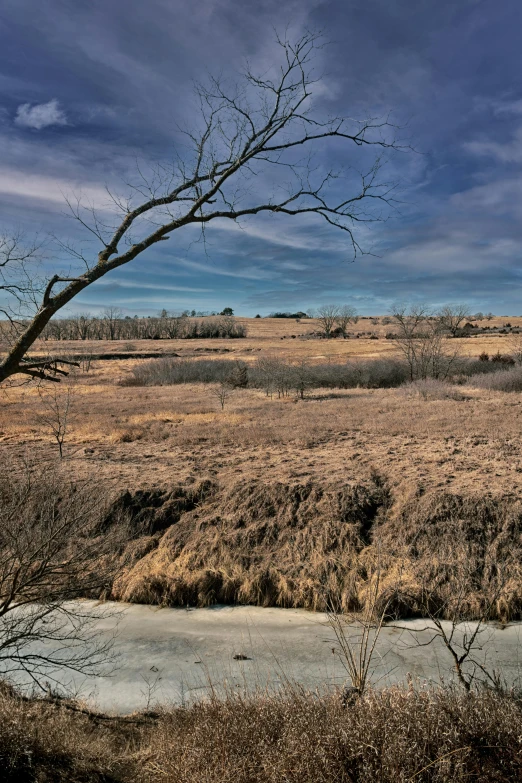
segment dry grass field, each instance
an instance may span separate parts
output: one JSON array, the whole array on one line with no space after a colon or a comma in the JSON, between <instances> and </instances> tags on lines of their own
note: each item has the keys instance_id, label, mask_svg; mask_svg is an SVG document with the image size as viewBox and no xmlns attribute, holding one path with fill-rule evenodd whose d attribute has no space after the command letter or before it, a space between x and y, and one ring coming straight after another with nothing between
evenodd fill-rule
<instances>
[{"instance_id":1,"label":"dry grass field","mask_svg":"<svg viewBox=\"0 0 522 783\"><path fill-rule=\"evenodd\" d=\"M359 321L358 337L326 341L298 336L314 329L310 323L250 319L247 339L40 344L35 351L65 355L126 356L88 361L61 384L10 386L0 391L0 518L34 525L30 504L20 505L8 482L29 477L35 499L50 496L50 509L83 507L77 545L87 551L81 572L97 574L94 597L182 606L239 603L325 610L332 595L338 608L354 613L364 609L375 594L372 579L379 573L376 609L402 617L432 613L447 619L485 617L505 623L522 618L522 392L493 391L471 377L459 385L382 388L307 388L302 399L293 391L282 398L251 386L231 390L223 408L213 392L216 384L134 385L136 372L158 361L137 354L177 355L188 362L238 360L254 368L258 359L276 358L298 365L358 365L396 355L395 342L384 337L387 324ZM347 710L338 694L307 693L294 684L279 694L229 695L223 699L122 718L91 714L84 706L55 698L27 700L0 685L0 760L6 781L183 781L223 781L412 780L461 781L520 780L520 699L516 693L410 687L368 692ZM508 352L508 335L495 334L457 340L463 357ZM62 460L52 431L69 405Z\"/></svg>"},{"instance_id":2,"label":"dry grass field","mask_svg":"<svg viewBox=\"0 0 522 783\"><path fill-rule=\"evenodd\" d=\"M52 346L57 351L128 354L128 359L94 360L87 371L78 370L62 385L44 389L30 384L1 390L0 437L3 463L17 470L22 464L56 465L59 454L47 416L42 417L42 403L55 392L58 406L71 394L62 469L107 494L143 521L132 529L132 546L119 555L111 595L128 600L179 604L230 601L322 608L326 583L338 592L346 609L365 603L361 563L376 559L376 539L392 554L386 574L393 574L399 560L405 564L412 595L402 613L415 610L419 581L430 562L438 575L453 546L455 560L474 562L481 574L467 577L465 613L475 617L493 580L485 562L519 550L522 478L522 395L473 387L472 380L448 394L423 396L410 387L391 388L307 389L304 398L268 396L258 388L234 389L222 410L212 391L214 384L196 383L156 386L125 386L133 370L148 361L132 354L156 352L173 353L188 360L240 359L253 365L260 356L322 364L361 361L395 355L395 343L382 337L388 325L370 325L380 336L328 340L291 338L313 329L309 321L250 319L247 339L162 341ZM522 586L514 563L506 570L509 595L496 602L495 616L505 620L522 615ZM482 352L504 352L504 334L458 340L460 352L475 359ZM180 494L194 493L200 500L185 504L181 525L164 510L157 524L157 509ZM439 591L446 601L456 583L456 574L445 577ZM357 323L359 333L370 331L369 320Z\"/></svg>"},{"instance_id":3,"label":"dry grass field","mask_svg":"<svg viewBox=\"0 0 522 783\"><path fill-rule=\"evenodd\" d=\"M99 341L95 340L56 342L36 342L32 354L44 354L49 351L61 354L92 353L109 355L114 353L151 352L160 354L176 352L183 356L214 354L221 352L250 361L259 353L296 360L306 359L312 361L336 361L354 358L372 358L395 354L393 342L385 339L386 333L393 332L394 328L389 317L364 317L349 326L350 339L311 340L306 337L321 328L317 319L303 319L298 322L294 319L270 318L239 318L235 320L247 328L247 337L238 340L220 339L127 340ZM506 335L495 334L459 340L459 347L463 355L475 356L484 351L493 353L502 348L502 340ZM504 316L478 322L482 327L501 328L508 322L514 328L522 328L522 316Z\"/></svg>"},{"instance_id":4,"label":"dry grass field","mask_svg":"<svg viewBox=\"0 0 522 783\"><path fill-rule=\"evenodd\" d=\"M479 390L467 385L455 399L423 399L405 389L313 389L301 401L292 396L272 400L260 389L237 389L222 410L206 384L147 387L121 386L133 368L148 360L132 359L93 362L88 372L77 371L65 385L71 389L71 410L65 446L66 460L79 475L93 471L100 477L109 476L120 488L166 486L175 478L182 481L218 476L225 484L238 477L288 481L354 479L365 467L380 470L395 487L421 483L427 487L449 487L457 492L481 490L490 494L517 492L522 481L521 443L522 405L521 395ZM308 332L314 328L310 321L298 323L285 319L247 319L248 338L237 340L199 340L74 343L52 343L52 350L62 355L83 353L174 353L189 359L204 358L237 359L249 363L268 356L298 362L305 359L312 363L337 363L393 356L397 353L393 340L353 339L316 340L292 339L290 335ZM54 460L56 449L49 427L39 420L39 388L28 384L0 391L0 441L5 460L29 454L37 460ZM504 350L504 334L458 340L460 352L471 357ZM366 332L367 321L359 321L355 328ZM375 332L390 328L379 324ZM522 319L508 319L513 325Z\"/></svg>"}]
</instances>

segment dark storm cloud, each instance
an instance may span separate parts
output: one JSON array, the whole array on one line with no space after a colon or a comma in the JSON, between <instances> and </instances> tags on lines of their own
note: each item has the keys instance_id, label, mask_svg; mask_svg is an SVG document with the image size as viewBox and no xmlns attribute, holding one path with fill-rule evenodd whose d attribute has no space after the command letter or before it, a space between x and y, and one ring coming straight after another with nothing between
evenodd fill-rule
<instances>
[{"instance_id":1,"label":"dark storm cloud","mask_svg":"<svg viewBox=\"0 0 522 783\"><path fill-rule=\"evenodd\" d=\"M353 262L345 235L313 220L264 219L244 222L241 227L222 223L209 230L206 246L190 230L114 275L81 297L77 310L115 304L133 312L153 312L164 307L210 309L227 305L246 313L317 305L321 301L347 301L365 312L381 312L399 298L439 303L467 299L474 309L521 313L522 181L522 88L520 56L522 8L518 0L395 0L262 0L254 4L231 0L202 0L196 4L173 0L5 0L1 19L0 82L0 203L5 226L21 226L78 240L77 227L63 217L63 193L77 192L101 210L107 206L106 184L117 189L129 176L137 156L146 163L169 158L182 140L177 128L194 123L193 79L202 79L207 71L228 76L239 69L245 57L261 69L269 66L275 53L273 26L298 32L308 27L323 29L331 43L321 54L318 104L328 113L359 115L391 111L398 122L408 121L408 131L419 153L394 156L386 176L403 182L401 213L361 234L361 244L376 253ZM325 152L330 164L347 163L333 143Z\"/></svg>"}]
</instances>

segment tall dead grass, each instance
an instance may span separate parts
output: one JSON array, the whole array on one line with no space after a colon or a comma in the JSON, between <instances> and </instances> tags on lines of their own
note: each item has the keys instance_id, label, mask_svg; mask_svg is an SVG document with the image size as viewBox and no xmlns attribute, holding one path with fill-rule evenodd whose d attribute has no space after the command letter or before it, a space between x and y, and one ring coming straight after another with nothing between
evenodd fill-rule
<instances>
[{"instance_id":1,"label":"tall dead grass","mask_svg":"<svg viewBox=\"0 0 522 783\"><path fill-rule=\"evenodd\" d=\"M206 606L216 603L245 604L327 610L333 599L342 612L363 611L368 601L368 575L379 561L381 602L397 617L426 615L426 594L430 597L429 612L443 618L479 619L494 596L491 618L506 622L522 618L522 502L513 495L492 497L413 488L406 494L389 485L376 470L361 471L359 481L315 479L300 483L244 478L224 487L210 479L190 484L120 493L97 484L97 503L89 503L89 484L68 483L65 476L46 490L58 523L71 504L82 504L83 523L79 544L82 551L81 572L73 586L81 595L174 606ZM38 524L42 511L41 499L42 483L23 485L23 514L27 524ZM3 512L18 508L16 477L3 490Z\"/></svg>"},{"instance_id":2,"label":"tall dead grass","mask_svg":"<svg viewBox=\"0 0 522 783\"><path fill-rule=\"evenodd\" d=\"M218 493L212 500L180 518L178 523L169 527L154 550L130 569L123 569L113 586L114 596L125 601L174 605L209 605L215 603L255 604L264 606L303 607L314 610L325 610L330 593L338 596L343 608L351 611L359 606L357 588L358 556L369 542L368 535L377 515L387 503L387 491L380 482L371 480L366 484L340 487L305 485L266 484L254 481L240 482L227 491Z\"/></svg>"},{"instance_id":3,"label":"tall dead grass","mask_svg":"<svg viewBox=\"0 0 522 783\"><path fill-rule=\"evenodd\" d=\"M499 369L484 375L475 376L469 379L468 384L477 388L493 391L506 392L522 392L522 366L516 366L510 369ZM496 364L492 362L489 366Z\"/></svg>"},{"instance_id":4,"label":"tall dead grass","mask_svg":"<svg viewBox=\"0 0 522 783\"><path fill-rule=\"evenodd\" d=\"M172 605L248 604L326 610L332 597L342 612L362 611L368 602L367 575L379 559L381 578L379 603L388 605L394 617L425 615L424 597L430 595L430 610L450 619L456 611L467 619L481 618L484 604L496 595L491 617L505 621L522 618L522 505L514 498L495 499L435 493L395 498L378 473L357 484L268 484L261 481L241 481L224 491L215 486L198 506L175 519L142 558L122 562L113 586L113 597L123 601Z\"/></svg>"},{"instance_id":5,"label":"tall dead grass","mask_svg":"<svg viewBox=\"0 0 522 783\"><path fill-rule=\"evenodd\" d=\"M379 692L371 691L352 706L345 709L339 696L304 692L294 687L278 694L229 695L223 699L197 703L190 707L163 709L158 715L111 719L71 709L74 705L22 700L6 688L0 689L0 757L4 783L59 783L160 783L340 783L414 783L463 783L472 780L483 783L520 781L522 770L522 710L515 696L484 691L465 694L452 690L421 690L393 688Z\"/></svg>"}]
</instances>

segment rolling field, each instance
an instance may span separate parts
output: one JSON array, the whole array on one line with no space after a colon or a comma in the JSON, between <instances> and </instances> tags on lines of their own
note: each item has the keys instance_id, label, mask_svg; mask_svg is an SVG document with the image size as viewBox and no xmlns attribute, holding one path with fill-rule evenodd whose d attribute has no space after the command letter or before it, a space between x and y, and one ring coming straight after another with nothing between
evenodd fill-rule
<instances>
[{"instance_id":1,"label":"rolling field","mask_svg":"<svg viewBox=\"0 0 522 783\"><path fill-rule=\"evenodd\" d=\"M254 367L258 358L282 358L287 362L337 365L396 356L395 343L381 335L387 324L374 325L381 336L329 340L292 338L293 333L312 331L310 322L249 320L246 340L192 340L52 345L55 352L125 354L128 359L96 360L50 390L28 384L3 390L0 414L0 440L3 464L22 474L27 463L54 470L60 461L48 414L49 394L59 409L69 397L69 409L60 470L93 486L115 508L125 511L132 546L118 550L110 595L126 600L176 605L233 602L324 609L324 580L334 574L345 608L365 602L358 573L362 561L376 561L376 541L387 541L390 575L400 559L413 586L431 567L436 581L450 550L458 563L500 561L519 548L522 478L522 395L474 387L473 379L440 393L420 395L413 387L383 388L307 389L304 398L268 396L262 388L237 388L229 393L223 411L209 383L145 386L128 385L133 371L150 361L132 355L159 351L189 360L240 360ZM477 357L482 352L504 352L506 336L500 334L456 340L463 356ZM517 566L511 565L509 598L495 609L500 620L521 616L522 589ZM473 617L492 575L469 581L466 613ZM179 526L168 510L177 496L185 498ZM455 584L448 576L440 588L447 598ZM359 520L346 538L345 519ZM366 321L358 321L359 334L370 331ZM415 597L403 611L415 611Z\"/></svg>"}]
</instances>

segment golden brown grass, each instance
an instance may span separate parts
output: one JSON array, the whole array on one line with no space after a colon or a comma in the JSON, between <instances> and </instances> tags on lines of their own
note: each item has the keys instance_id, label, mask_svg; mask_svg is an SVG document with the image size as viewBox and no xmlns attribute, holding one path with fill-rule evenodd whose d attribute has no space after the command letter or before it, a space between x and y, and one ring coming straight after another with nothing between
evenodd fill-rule
<instances>
[{"instance_id":1,"label":"golden brown grass","mask_svg":"<svg viewBox=\"0 0 522 783\"><path fill-rule=\"evenodd\" d=\"M181 606L223 603L306 608L325 611L332 600L345 612L357 612L365 606L368 595L367 573L380 567L379 603L390 603L390 611L403 618L427 613L426 596L430 599L429 609L446 618L480 619L485 603L494 602L489 617L506 622L522 618L521 546L522 506L518 500L465 497L449 493L395 495L375 472L356 483L269 484L260 480L238 482L225 490L207 483L196 506L180 515L177 506L169 518L170 497L145 498L141 506L136 498L134 514L138 513L143 527L155 527L162 531L143 540L147 549L122 555L113 587L113 597L126 601Z\"/></svg>"},{"instance_id":2,"label":"golden brown grass","mask_svg":"<svg viewBox=\"0 0 522 783\"><path fill-rule=\"evenodd\" d=\"M248 361L253 359L260 353L301 360L305 358L311 361L339 361L351 358L371 358L394 355L395 349L393 341L385 339L386 333L395 331L392 323L385 323L386 317L379 316L374 318L361 318L356 325L350 325L349 331L357 338L324 340L302 338L319 329L319 323L314 319L305 319L299 323L291 319L273 319L237 318L238 322L247 327L247 337L243 339L156 340L80 341L40 341L35 344L33 353L40 354L51 352L55 355L102 353L109 354L131 352L178 353L182 356L205 356L219 352ZM510 335L495 334L460 339L456 341L463 356L477 356L483 351L491 354L506 351ZM480 322L480 326L501 327L508 322L515 328L522 328L522 317L508 316ZM376 335L378 339L370 339L370 335Z\"/></svg>"},{"instance_id":3,"label":"golden brown grass","mask_svg":"<svg viewBox=\"0 0 522 783\"><path fill-rule=\"evenodd\" d=\"M268 399L260 390L237 390L222 413L205 385L144 388L118 387L110 375L90 385L81 377L74 395L70 432L65 441L66 458L79 476L95 471L100 478L111 476L122 488L172 484L173 476L182 481L218 476L225 485L239 477L262 475L268 480L294 481L356 479L362 467L374 464L393 486L420 484L462 492L504 494L522 489L522 458L521 439L522 407L520 395L465 388L465 400L428 400L404 395L403 390L376 390L316 391L303 401ZM49 433L36 417L37 393L27 387L3 393L0 415L0 440L3 458L10 461L29 452L36 460L53 459L57 449Z\"/></svg>"},{"instance_id":4,"label":"golden brown grass","mask_svg":"<svg viewBox=\"0 0 522 783\"><path fill-rule=\"evenodd\" d=\"M0 692L0 756L4 783L62 783L248 783L332 783L340 781L364 783L414 783L463 783L472 779L480 783L519 781L522 771L521 704L511 696L487 692L463 694L450 690L420 690L394 688L378 692L370 691L352 707L344 708L338 695L309 694L293 687L279 694L259 693L248 696L230 695L222 700L214 699L185 708L166 709L155 715L115 718L78 711L74 704L44 701L24 701L4 686Z\"/></svg>"},{"instance_id":5,"label":"golden brown grass","mask_svg":"<svg viewBox=\"0 0 522 783\"><path fill-rule=\"evenodd\" d=\"M120 562L115 594L131 600L207 603L220 600L317 607L323 605L325 585L337 585L347 606L362 600L358 583L365 544L362 548L344 524L335 498L347 498L354 487L372 494L372 473L380 476L391 497L385 527L372 520L372 534L378 529L393 560L386 568L395 574L400 562L413 590L430 560L441 562L442 554L433 555L438 540L448 543L458 527L462 536L461 562L471 546L472 519L480 518L481 531L494 530L488 553L504 538L518 546L518 498L522 489L522 399L520 393L507 394L465 386L451 399L427 399L396 389L310 390L305 400L268 398L261 390L237 389L221 412L208 386L201 384L142 388L122 386L118 382L138 360L98 361L89 373L79 373L73 381L72 420L64 446L67 468L77 477L109 486L114 497L123 492L152 489L169 494L175 486L196 487L203 480L219 487L198 520L195 514L160 540L143 533L143 541L134 540L131 561ZM4 466L24 459L42 464L56 460L58 448L36 415L38 392L32 385L2 391L0 414L0 444ZM293 322L256 320L251 327L261 331L244 341L220 341L233 351L255 350L240 355L249 357L284 349L293 360L305 349L313 360L322 351L391 349L390 341L352 340L317 341L277 340L280 330L292 334ZM433 542L428 536L416 555L393 546L427 526L439 531ZM514 573L507 605L498 608L499 617L520 616L520 579ZM295 493L306 495L309 509L296 527L284 520L296 504ZM476 613L482 591L488 590L488 579L480 586L469 587L469 615ZM264 516L250 517L242 495L251 492ZM458 341L473 346L478 356L484 341L496 337ZM450 595L454 580L446 578L441 595ZM192 342L184 341L183 349L199 357ZM270 504L281 511L281 518L268 512ZM343 559L343 570L334 565L335 557ZM205 350L221 342L207 339ZM326 498L336 511L328 512Z\"/></svg>"},{"instance_id":6,"label":"golden brown grass","mask_svg":"<svg viewBox=\"0 0 522 783\"><path fill-rule=\"evenodd\" d=\"M42 494L50 501L54 519L72 503L81 502L82 578L71 564L74 594L135 602L179 606L230 603L326 610L332 602L347 613L365 609L368 601L368 574L380 570L378 600L381 605L389 604L396 616L405 617L433 612L446 619L481 619L485 605L492 605L487 617L505 622L522 618L522 507L519 500L509 496L490 498L445 492L423 493L420 487L409 495L390 487L377 470L360 469L357 480L292 482L268 482L266 477L232 482L225 487L214 479L177 485L174 478L169 488L120 492L96 478L95 494L89 503L89 486L70 482L64 466L59 481L48 479L45 467L24 484L30 495L20 511L15 481L10 483L13 505L8 494L3 498L7 520L17 514L29 532L38 524Z\"/></svg>"}]
</instances>

